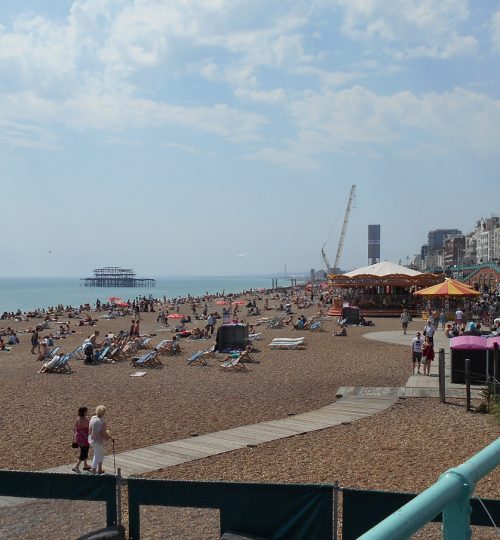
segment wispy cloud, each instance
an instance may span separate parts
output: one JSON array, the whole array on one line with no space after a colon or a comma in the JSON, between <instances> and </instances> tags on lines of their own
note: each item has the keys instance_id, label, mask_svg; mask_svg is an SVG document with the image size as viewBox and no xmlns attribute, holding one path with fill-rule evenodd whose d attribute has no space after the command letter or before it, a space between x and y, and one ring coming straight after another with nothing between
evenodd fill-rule
<instances>
[{"instance_id":1,"label":"wispy cloud","mask_svg":"<svg viewBox=\"0 0 500 540\"><path fill-rule=\"evenodd\" d=\"M163 145L168 148L172 148L180 151L186 153L196 155L200 155L212 157L215 155L213 152L207 152L188 145L178 143L170 142L164 142Z\"/></svg>"},{"instance_id":2,"label":"wispy cloud","mask_svg":"<svg viewBox=\"0 0 500 540\"><path fill-rule=\"evenodd\" d=\"M491 35L492 47L495 52L500 54L500 11L493 14L491 21Z\"/></svg>"}]
</instances>

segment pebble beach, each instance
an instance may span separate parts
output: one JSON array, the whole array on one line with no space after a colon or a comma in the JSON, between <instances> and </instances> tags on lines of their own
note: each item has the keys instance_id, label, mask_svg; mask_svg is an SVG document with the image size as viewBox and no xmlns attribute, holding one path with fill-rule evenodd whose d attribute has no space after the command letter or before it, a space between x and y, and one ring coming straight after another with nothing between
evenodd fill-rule
<instances>
[{"instance_id":1,"label":"pebble beach","mask_svg":"<svg viewBox=\"0 0 500 540\"><path fill-rule=\"evenodd\" d=\"M217 359L208 360L208 366L187 366L187 358L210 343L181 340L182 354L172 357L162 357L163 367L149 370L143 378L129 377L136 370L127 361L89 366L78 360L71 360L71 373L37 374L40 366L30 351L28 322L1 321L18 332L21 342L9 352L0 353L3 384L0 423L8 433L0 449L0 464L6 469L39 470L72 462L76 452L71 448L72 426L77 408L83 404L92 409L103 402L108 408L107 418L119 452L314 410L333 402L339 386L404 386L411 372L409 347L366 340L367 332L399 329L398 319L375 319L374 327L349 327L346 338L331 335L338 329L333 318L323 322L325 332L297 331L290 327L269 330L264 324L254 329L263 334L253 355L259 363L249 364L247 373L221 372ZM343 486L393 490L419 491L435 481L440 472L465 460L500 435L499 427L488 416L466 413L462 402L442 405L436 400L420 398L401 401L386 411L357 422L236 451L149 473L148 477L191 480L198 479L269 482L339 482ZM53 538L66 538L64 522L52 511L49 516L42 510L47 502L41 501L11 509L0 509L0 537L5 538L35 538L26 527L20 537L18 516L30 514L38 534L47 527L59 530ZM181 528L195 521L199 538L213 538L213 516L205 511L172 511L147 509L151 516L145 530L148 538L178 538L177 533L167 537L161 531L167 522ZM128 329L132 316L109 320L98 317L95 328L72 326L75 333L56 343L66 351L72 350L97 328L102 335ZM153 346L170 334L157 323L155 313L141 313L141 333L153 335ZM305 350L273 350L267 345L273 338L305 336ZM500 474L497 470L480 484L478 491L483 497L500 497ZM91 530L94 518L88 506L77 503L58 502L53 504L62 509L70 505L89 517L86 530ZM294 317L302 313L308 317L318 312L317 305L304 309L294 309ZM413 321L409 331L420 329L420 321ZM202 327L202 321L194 321L192 327ZM262 314L271 317L277 313L270 310Z\"/></svg>"}]
</instances>

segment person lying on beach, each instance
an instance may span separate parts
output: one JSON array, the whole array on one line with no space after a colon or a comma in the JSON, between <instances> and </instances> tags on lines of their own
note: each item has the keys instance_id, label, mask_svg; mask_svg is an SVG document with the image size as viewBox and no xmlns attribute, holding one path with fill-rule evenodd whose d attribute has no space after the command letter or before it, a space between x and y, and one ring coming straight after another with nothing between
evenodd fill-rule
<instances>
[{"instance_id":1,"label":"person lying on beach","mask_svg":"<svg viewBox=\"0 0 500 540\"><path fill-rule=\"evenodd\" d=\"M55 367L56 367L60 360L61 356L59 355L55 355L49 362L45 362L42 366L38 373L52 372Z\"/></svg>"}]
</instances>

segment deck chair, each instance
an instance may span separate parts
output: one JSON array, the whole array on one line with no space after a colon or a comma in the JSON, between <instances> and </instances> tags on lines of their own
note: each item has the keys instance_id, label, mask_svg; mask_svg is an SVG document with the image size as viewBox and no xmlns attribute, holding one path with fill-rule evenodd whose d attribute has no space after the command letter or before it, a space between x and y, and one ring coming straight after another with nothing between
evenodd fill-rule
<instances>
[{"instance_id":1,"label":"deck chair","mask_svg":"<svg viewBox=\"0 0 500 540\"><path fill-rule=\"evenodd\" d=\"M322 325L323 324L319 321L316 321L309 326L309 330L312 331L320 332L324 332L326 331Z\"/></svg>"},{"instance_id":2,"label":"deck chair","mask_svg":"<svg viewBox=\"0 0 500 540\"><path fill-rule=\"evenodd\" d=\"M189 358L188 361L187 365L200 365L207 366L208 364L204 356L204 351L198 351Z\"/></svg>"},{"instance_id":3,"label":"deck chair","mask_svg":"<svg viewBox=\"0 0 500 540\"><path fill-rule=\"evenodd\" d=\"M83 346L81 345L77 347L69 354L72 354L72 357L76 359L83 360L85 357L83 351Z\"/></svg>"},{"instance_id":4,"label":"deck chair","mask_svg":"<svg viewBox=\"0 0 500 540\"><path fill-rule=\"evenodd\" d=\"M167 345L169 341L173 341L171 340L165 339L161 341L154 347L154 349L155 351L160 354L164 354L164 349Z\"/></svg>"},{"instance_id":5,"label":"deck chair","mask_svg":"<svg viewBox=\"0 0 500 540\"><path fill-rule=\"evenodd\" d=\"M138 346L139 349L151 349L150 341L152 340L152 336L146 336Z\"/></svg>"},{"instance_id":6,"label":"deck chair","mask_svg":"<svg viewBox=\"0 0 500 540\"><path fill-rule=\"evenodd\" d=\"M248 337L249 341L253 341L262 340L262 333L254 333L249 335Z\"/></svg>"},{"instance_id":7,"label":"deck chair","mask_svg":"<svg viewBox=\"0 0 500 540\"><path fill-rule=\"evenodd\" d=\"M243 361L249 363L251 363L260 364L260 361L255 359L252 355L250 351L246 350L240 353L240 362Z\"/></svg>"},{"instance_id":8,"label":"deck chair","mask_svg":"<svg viewBox=\"0 0 500 540\"><path fill-rule=\"evenodd\" d=\"M215 358L216 356L216 347L215 342L211 347L203 351L203 353L202 353L205 358Z\"/></svg>"},{"instance_id":9,"label":"deck chair","mask_svg":"<svg viewBox=\"0 0 500 540\"><path fill-rule=\"evenodd\" d=\"M68 355L64 355L59 357L55 356L52 360L44 363L38 373L69 373L71 370L69 366L69 362L70 356Z\"/></svg>"},{"instance_id":10,"label":"deck chair","mask_svg":"<svg viewBox=\"0 0 500 540\"><path fill-rule=\"evenodd\" d=\"M52 358L57 355L58 351L62 348L59 346L57 346L53 348L47 353L46 358L48 359Z\"/></svg>"},{"instance_id":11,"label":"deck chair","mask_svg":"<svg viewBox=\"0 0 500 540\"><path fill-rule=\"evenodd\" d=\"M105 347L95 354L94 359L94 363L100 363L104 362L106 355L110 350L110 347L108 346L106 347Z\"/></svg>"},{"instance_id":12,"label":"deck chair","mask_svg":"<svg viewBox=\"0 0 500 540\"><path fill-rule=\"evenodd\" d=\"M283 322L284 317L279 317L273 319L268 323L267 328L272 329L276 329L283 328L284 325Z\"/></svg>"},{"instance_id":13,"label":"deck chair","mask_svg":"<svg viewBox=\"0 0 500 540\"><path fill-rule=\"evenodd\" d=\"M157 351L151 351L139 357L132 359L131 365L135 367L158 367L162 365L161 361L158 357Z\"/></svg>"},{"instance_id":14,"label":"deck chair","mask_svg":"<svg viewBox=\"0 0 500 540\"><path fill-rule=\"evenodd\" d=\"M247 372L248 370L245 365L241 358L241 355L237 354L233 354L231 358L225 361L220 364L220 369L224 371L232 371Z\"/></svg>"}]
</instances>

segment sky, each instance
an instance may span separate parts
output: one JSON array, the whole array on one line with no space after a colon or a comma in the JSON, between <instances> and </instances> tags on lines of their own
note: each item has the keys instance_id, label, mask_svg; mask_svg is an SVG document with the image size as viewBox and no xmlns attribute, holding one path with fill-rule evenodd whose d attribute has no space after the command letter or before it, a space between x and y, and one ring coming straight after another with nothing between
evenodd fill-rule
<instances>
[{"instance_id":1,"label":"sky","mask_svg":"<svg viewBox=\"0 0 500 540\"><path fill-rule=\"evenodd\" d=\"M0 228L2 240L0 276L87 276L94 267L111 265L131 267L143 275L247 275L321 268L321 245L334 260L350 186L356 183L357 193L345 240L340 266L346 270L367 264L367 225L381 224L381 258L397 262L417 254L432 228L457 228L470 232L476 220L500 211L500 3L492 0L157 0L26 0L0 3Z\"/></svg>"}]
</instances>

